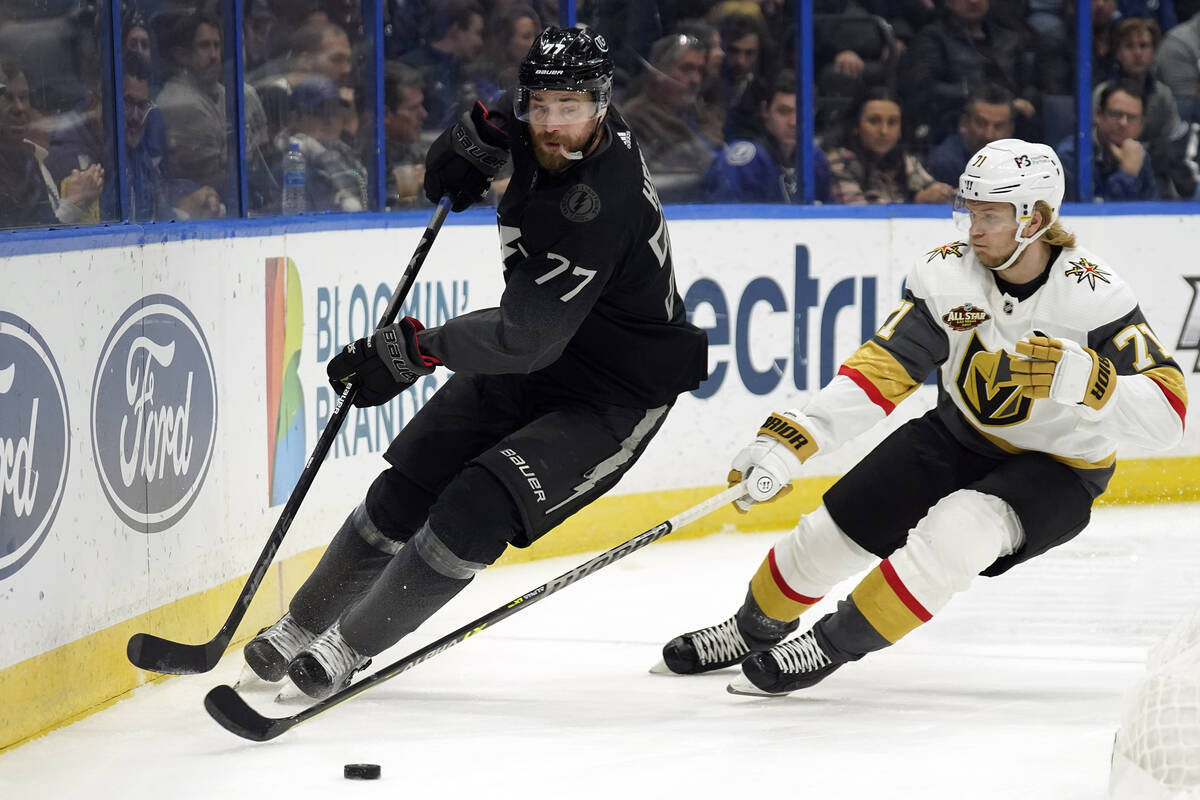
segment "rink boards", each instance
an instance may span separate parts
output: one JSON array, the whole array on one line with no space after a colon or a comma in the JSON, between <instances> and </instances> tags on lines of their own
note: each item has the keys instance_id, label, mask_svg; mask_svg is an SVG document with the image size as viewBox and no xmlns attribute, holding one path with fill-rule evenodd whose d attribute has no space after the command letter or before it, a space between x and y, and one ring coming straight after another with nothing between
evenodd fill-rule
<instances>
[{"instance_id":1,"label":"rink boards","mask_svg":"<svg viewBox=\"0 0 1200 800\"><path fill-rule=\"evenodd\" d=\"M124 661L125 641L140 629L190 643L204 641L221 625L336 401L324 378L324 364L340 345L372 329L421 233L423 218L367 217L367 229L349 229L345 220L325 220L290 229L282 222L232 230L219 226L120 230L70 239L0 243L0 248L0 488L0 750L110 701L149 678ZM799 406L894 309L909 265L959 236L949 221L937 218L698 218L679 208L669 215L678 287L695 323L709 330L710 380L677 403L657 439L616 490L534 548L505 556L514 560L610 547L699 501L719 487L731 458L769 411ZM1158 337L1188 374L1189 394L1196 397L1200 315L1195 216L1069 216L1067 226L1133 286ZM242 637L274 618L381 465L381 450L446 378L440 370L383 408L351 411L242 627ZM461 313L494 305L502 288L496 227L481 212L447 225L433 248L404 310L432 326ZM723 510L675 535L701 535L732 524L743 530L783 529L819 501L820 492L897 423L930 407L931 385L903 404L887 423L833 455L814 458L792 496L743 517ZM1200 498L1200 435L1193 429L1171 454L1125 452L1106 502L1157 502Z\"/></svg>"}]
</instances>

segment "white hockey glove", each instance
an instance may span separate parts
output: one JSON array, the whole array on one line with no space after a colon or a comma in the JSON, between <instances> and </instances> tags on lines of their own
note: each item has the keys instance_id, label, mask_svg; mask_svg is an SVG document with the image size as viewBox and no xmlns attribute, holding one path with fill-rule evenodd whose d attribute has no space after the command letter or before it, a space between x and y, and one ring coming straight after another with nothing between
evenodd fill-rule
<instances>
[{"instance_id":1,"label":"white hockey glove","mask_svg":"<svg viewBox=\"0 0 1200 800\"><path fill-rule=\"evenodd\" d=\"M1115 393L1117 377L1113 362L1071 340L1061 340L1042 335L1027 336L1016 343L1017 356L1009 360L1013 379L1019 385L1022 394L1031 399L1049 398L1067 405L1083 404L1097 411L1101 410Z\"/></svg>"},{"instance_id":2,"label":"white hockey glove","mask_svg":"<svg viewBox=\"0 0 1200 800\"><path fill-rule=\"evenodd\" d=\"M818 450L812 437L799 421L797 412L772 413L761 427L755 439L734 456L728 478L730 487L746 479L748 494L733 502L739 512L745 513L756 503L765 502L781 497L791 490L794 470Z\"/></svg>"}]
</instances>

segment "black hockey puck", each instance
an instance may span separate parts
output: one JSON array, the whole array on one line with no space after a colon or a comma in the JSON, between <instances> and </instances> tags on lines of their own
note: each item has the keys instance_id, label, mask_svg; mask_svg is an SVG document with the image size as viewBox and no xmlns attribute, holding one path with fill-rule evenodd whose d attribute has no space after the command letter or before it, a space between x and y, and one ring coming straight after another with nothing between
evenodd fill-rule
<instances>
[{"instance_id":1,"label":"black hockey puck","mask_svg":"<svg viewBox=\"0 0 1200 800\"><path fill-rule=\"evenodd\" d=\"M344 778L348 779L369 780L379 779L381 772L381 767L377 764L346 764L343 771Z\"/></svg>"}]
</instances>

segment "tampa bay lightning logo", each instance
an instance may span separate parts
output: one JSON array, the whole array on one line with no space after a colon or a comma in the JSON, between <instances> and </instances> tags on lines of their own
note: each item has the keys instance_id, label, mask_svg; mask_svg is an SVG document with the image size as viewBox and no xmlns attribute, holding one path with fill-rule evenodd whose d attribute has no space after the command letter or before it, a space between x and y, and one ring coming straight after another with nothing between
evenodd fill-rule
<instances>
[{"instance_id":1,"label":"tampa bay lightning logo","mask_svg":"<svg viewBox=\"0 0 1200 800\"><path fill-rule=\"evenodd\" d=\"M164 294L154 294L139 300L122 315L104 345L95 376L91 405L93 453L103 491L115 512L130 527L150 534L173 526L196 500L213 456L217 418L216 375L209 347L196 318L178 299Z\"/></svg>"},{"instance_id":2,"label":"tampa bay lightning logo","mask_svg":"<svg viewBox=\"0 0 1200 800\"><path fill-rule=\"evenodd\" d=\"M19 570L33 555L47 537L65 492L70 446L70 428L64 383L59 369L44 340L30 324L13 314L0 310L0 581Z\"/></svg>"}]
</instances>

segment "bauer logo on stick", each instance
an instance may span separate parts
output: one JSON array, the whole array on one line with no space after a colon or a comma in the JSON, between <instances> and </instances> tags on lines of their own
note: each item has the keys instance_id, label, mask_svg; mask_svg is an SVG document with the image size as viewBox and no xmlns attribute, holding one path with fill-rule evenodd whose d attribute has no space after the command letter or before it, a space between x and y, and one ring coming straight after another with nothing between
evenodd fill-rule
<instances>
[{"instance_id":1,"label":"bauer logo on stick","mask_svg":"<svg viewBox=\"0 0 1200 800\"><path fill-rule=\"evenodd\" d=\"M45 342L33 326L11 313L0 311L0 581L19 570L32 556L47 536L64 494L70 447L70 426L64 386L60 371Z\"/></svg>"},{"instance_id":2,"label":"bauer logo on stick","mask_svg":"<svg viewBox=\"0 0 1200 800\"><path fill-rule=\"evenodd\" d=\"M116 323L105 344L95 375L91 408L93 453L103 489L115 513L131 528L149 533L165 530L177 522L196 499L213 456L217 418L216 374L208 344L195 317L180 301L168 295L158 294L145 297L130 307Z\"/></svg>"}]
</instances>

